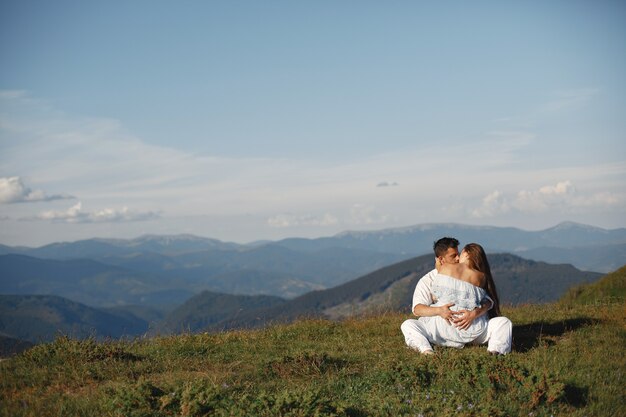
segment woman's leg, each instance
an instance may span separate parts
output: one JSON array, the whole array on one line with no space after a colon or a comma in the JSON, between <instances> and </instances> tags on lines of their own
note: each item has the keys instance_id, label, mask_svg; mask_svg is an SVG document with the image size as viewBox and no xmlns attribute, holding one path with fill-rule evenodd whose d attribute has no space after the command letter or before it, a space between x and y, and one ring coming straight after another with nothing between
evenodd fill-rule
<instances>
[{"instance_id":1,"label":"woman's leg","mask_svg":"<svg viewBox=\"0 0 626 417\"><path fill-rule=\"evenodd\" d=\"M495 317L488 321L487 331L477 338L474 343L481 344L488 343L487 350L492 353L506 354L511 352L512 340L512 323L507 317Z\"/></svg>"}]
</instances>

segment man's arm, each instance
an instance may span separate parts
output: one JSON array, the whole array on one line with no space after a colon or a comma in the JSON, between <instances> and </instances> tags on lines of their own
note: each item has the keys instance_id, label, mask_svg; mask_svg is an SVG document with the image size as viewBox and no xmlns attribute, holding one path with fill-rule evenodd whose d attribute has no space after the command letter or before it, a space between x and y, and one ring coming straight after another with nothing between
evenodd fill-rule
<instances>
[{"instance_id":1,"label":"man's arm","mask_svg":"<svg viewBox=\"0 0 626 417\"><path fill-rule=\"evenodd\" d=\"M416 304L413 309L413 313L415 316L426 317L439 316L450 322L453 320L456 313L450 310L450 307L454 305L454 303L450 303L445 305L439 306L429 306L421 304Z\"/></svg>"}]
</instances>

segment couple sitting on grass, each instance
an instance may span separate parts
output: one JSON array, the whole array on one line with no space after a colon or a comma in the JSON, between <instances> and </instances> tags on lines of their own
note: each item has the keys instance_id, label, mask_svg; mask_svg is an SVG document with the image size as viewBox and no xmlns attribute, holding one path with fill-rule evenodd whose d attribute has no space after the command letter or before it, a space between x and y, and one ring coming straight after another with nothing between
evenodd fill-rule
<instances>
[{"instance_id":1,"label":"couple sitting on grass","mask_svg":"<svg viewBox=\"0 0 626 417\"><path fill-rule=\"evenodd\" d=\"M412 305L412 313L420 319L409 319L402 323L401 327L407 346L424 354L434 354L432 344L458 348L462 348L466 343L481 344L488 344L488 351L493 354L505 354L511 352L512 338L512 323L508 318L500 316L499 301L487 257L482 247L474 242L465 246L459 256L458 248L459 242L453 238L446 237L435 242L434 249L436 260L436 268L420 279L415 288Z\"/></svg>"}]
</instances>

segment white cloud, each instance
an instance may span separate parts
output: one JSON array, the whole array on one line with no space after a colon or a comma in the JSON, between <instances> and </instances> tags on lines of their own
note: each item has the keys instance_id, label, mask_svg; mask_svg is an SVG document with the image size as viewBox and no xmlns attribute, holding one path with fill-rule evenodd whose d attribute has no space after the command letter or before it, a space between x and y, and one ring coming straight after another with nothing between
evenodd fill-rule
<instances>
[{"instance_id":1,"label":"white cloud","mask_svg":"<svg viewBox=\"0 0 626 417\"><path fill-rule=\"evenodd\" d=\"M478 218L491 217L504 213L508 212L510 210L510 206L503 194L497 190L489 194L483 198L481 206L477 208L472 211L472 217Z\"/></svg>"},{"instance_id":2,"label":"white cloud","mask_svg":"<svg viewBox=\"0 0 626 417\"><path fill-rule=\"evenodd\" d=\"M0 180L0 204L35 202L49 201L67 199L73 199L74 197L67 195L49 195L41 190L32 190L24 185L20 177L2 177Z\"/></svg>"},{"instance_id":3,"label":"white cloud","mask_svg":"<svg viewBox=\"0 0 626 417\"><path fill-rule=\"evenodd\" d=\"M553 186L550 185L544 186L539 189L539 193L544 196L561 195L574 194L575 190L570 180L560 182Z\"/></svg>"},{"instance_id":4,"label":"white cloud","mask_svg":"<svg viewBox=\"0 0 626 417\"><path fill-rule=\"evenodd\" d=\"M574 202L571 197L575 195L576 191L570 180L558 182L556 185L548 185L540 187L539 190L533 191L522 190L518 192L516 197L512 204L518 210L524 212L541 212L558 206L567 205L572 206Z\"/></svg>"},{"instance_id":5,"label":"white cloud","mask_svg":"<svg viewBox=\"0 0 626 417\"><path fill-rule=\"evenodd\" d=\"M506 195L498 191L492 192L483 198L481 205L471 211L472 217L479 218L495 217L499 215L513 211L521 213L544 213L550 211L557 211L563 213L571 213L589 209L602 210L619 207L624 204L625 197L621 194L605 191L598 191L583 193L578 190L571 181L565 180L552 185L542 186L535 190L521 190L514 194Z\"/></svg>"},{"instance_id":6,"label":"white cloud","mask_svg":"<svg viewBox=\"0 0 626 417\"><path fill-rule=\"evenodd\" d=\"M381 224L386 223L390 220L390 216L386 214L381 213L376 207L367 205L359 204L354 204L350 210L350 216L352 224L360 225Z\"/></svg>"},{"instance_id":7,"label":"white cloud","mask_svg":"<svg viewBox=\"0 0 626 417\"><path fill-rule=\"evenodd\" d=\"M607 192L599 192L585 197L581 196L576 198L575 201L577 207L616 207L624 204L626 199L624 195L622 194Z\"/></svg>"},{"instance_id":8,"label":"white cloud","mask_svg":"<svg viewBox=\"0 0 626 417\"><path fill-rule=\"evenodd\" d=\"M37 220L45 220L57 222L74 223L106 223L129 222L150 220L158 218L160 214L150 211L142 212L129 210L126 206L120 209L105 208L101 210L89 212L82 209L82 203L79 202L65 211L47 211L43 212L36 217Z\"/></svg>"},{"instance_id":9,"label":"white cloud","mask_svg":"<svg viewBox=\"0 0 626 417\"><path fill-rule=\"evenodd\" d=\"M332 215L327 213L322 216L304 215L280 214L267 219L267 224L272 227L277 228L285 228L299 226L331 226L338 223L338 219Z\"/></svg>"}]
</instances>

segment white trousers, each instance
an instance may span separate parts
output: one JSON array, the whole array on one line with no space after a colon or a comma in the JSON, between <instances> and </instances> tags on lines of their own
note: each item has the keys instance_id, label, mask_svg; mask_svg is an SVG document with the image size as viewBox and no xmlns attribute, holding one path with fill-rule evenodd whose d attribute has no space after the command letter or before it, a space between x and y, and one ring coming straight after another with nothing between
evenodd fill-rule
<instances>
[{"instance_id":1,"label":"white trousers","mask_svg":"<svg viewBox=\"0 0 626 417\"><path fill-rule=\"evenodd\" d=\"M512 323L507 317L498 317L488 320L487 329L474 340L471 344L483 344L487 343L487 348L489 352L497 352L501 354L505 354L510 353L512 344ZM426 321L414 319L408 319L402 323L401 328L406 343L409 347L423 352L432 349L431 343L442 345L447 343L438 340L440 336L435 328Z\"/></svg>"}]
</instances>

